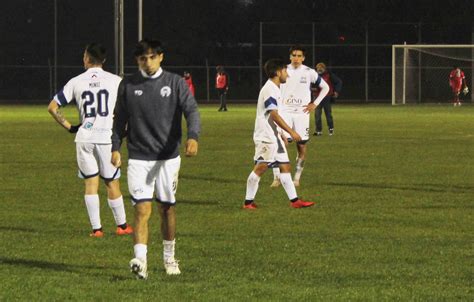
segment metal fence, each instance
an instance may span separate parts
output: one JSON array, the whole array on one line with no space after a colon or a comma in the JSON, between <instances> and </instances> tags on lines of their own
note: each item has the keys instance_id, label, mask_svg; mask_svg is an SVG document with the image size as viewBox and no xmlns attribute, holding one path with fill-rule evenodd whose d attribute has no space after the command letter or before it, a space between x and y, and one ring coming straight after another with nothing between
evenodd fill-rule
<instances>
[{"instance_id":1,"label":"metal fence","mask_svg":"<svg viewBox=\"0 0 474 302\"><path fill-rule=\"evenodd\" d=\"M212 102L217 100L214 83L216 65L223 65L230 76L229 100L235 102L254 101L264 80L261 64L271 57L288 58L288 47L293 44L301 44L307 48L305 64L312 67L321 60L344 81L341 100L351 102L391 102L391 44L443 43L471 44L474 39L473 25L408 23L319 23L315 22L295 23L255 22L255 29L257 40L233 43L224 47L217 41L207 55L195 56L192 49L180 53L180 57L166 54L164 69L181 74L184 70L191 71L196 88L196 97L201 102ZM46 1L31 1L29 9L33 19L22 12L12 13L5 22L9 23L3 30L14 30L22 34L5 37L1 44L8 45L0 58L0 76L1 80L0 101L14 101L23 103L48 100L71 78L82 71L82 53L85 44L91 42L91 38L104 44L109 50L109 58L105 65L106 70L117 72L122 65L125 73L137 71L131 52L134 44L142 33L138 20L153 18L158 12L145 10L142 17L137 12L141 1L125 1L125 13L122 19L118 18L123 9L116 5L124 0L109 0L102 3L107 9L94 9L95 0L82 0L81 10L85 2L90 3L90 10L80 13L87 18L78 18L79 2L50 0ZM49 30L38 31L36 27L47 20L46 26ZM175 32L173 37L164 37L174 41L180 41L180 32ZM125 51L119 52L121 36ZM25 46L26 39L34 48ZM147 33L146 21L142 30ZM220 59L214 58L217 53Z\"/></svg>"}]
</instances>

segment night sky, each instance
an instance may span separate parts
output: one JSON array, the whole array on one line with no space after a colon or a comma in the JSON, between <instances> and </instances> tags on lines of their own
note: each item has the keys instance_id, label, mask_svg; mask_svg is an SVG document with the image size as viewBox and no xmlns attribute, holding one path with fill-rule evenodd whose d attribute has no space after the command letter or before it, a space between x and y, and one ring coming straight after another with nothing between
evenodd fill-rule
<instances>
[{"instance_id":1,"label":"night sky","mask_svg":"<svg viewBox=\"0 0 474 302\"><path fill-rule=\"evenodd\" d=\"M291 43L311 43L311 24L295 26L291 23L316 22L315 44L356 44L365 43L365 27L369 24L369 43L385 45L404 42L417 43L421 32L421 43L471 44L473 36L474 1L467 0L451 1L300 1L273 1L239 0L189 1L177 0L158 1L144 0L144 36L162 39L166 48L164 66L204 66L207 59L208 65L259 66L259 22L276 22L280 24L264 26L264 43L286 44ZM50 65L54 60L54 0L15 0L2 3L0 23L2 39L0 54L1 99L48 99L50 95ZM102 42L109 50L108 69L114 71L114 0L58 0L58 86L62 86L67 79L81 71L83 46L92 41ZM125 61L131 71L135 67L131 53L137 38L137 2L132 0L125 0ZM357 55L329 56L321 50L315 59L321 57L334 65L362 65ZM264 56L276 56L286 57L287 46L264 48ZM372 56L369 65L386 65L386 55L381 54ZM30 77L28 89L18 84L26 82L25 73ZM202 80L201 69L195 69L197 80ZM246 76L244 70L235 75L233 79Z\"/></svg>"}]
</instances>

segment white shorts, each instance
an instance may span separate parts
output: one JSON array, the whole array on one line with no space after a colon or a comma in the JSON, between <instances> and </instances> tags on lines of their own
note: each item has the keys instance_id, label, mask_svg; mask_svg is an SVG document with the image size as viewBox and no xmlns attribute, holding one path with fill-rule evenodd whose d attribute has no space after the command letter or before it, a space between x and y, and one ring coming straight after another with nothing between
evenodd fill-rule
<instances>
[{"instance_id":1,"label":"white shorts","mask_svg":"<svg viewBox=\"0 0 474 302\"><path fill-rule=\"evenodd\" d=\"M120 169L115 167L111 163L111 144L78 143L76 143L76 154L79 171L78 176L85 179L100 175L100 177L106 180L112 180L120 178Z\"/></svg>"},{"instance_id":2,"label":"white shorts","mask_svg":"<svg viewBox=\"0 0 474 302\"><path fill-rule=\"evenodd\" d=\"M254 160L256 164L262 163L266 163L270 166L276 166L279 164L283 164L290 163L287 151L283 141L280 137L277 143L270 143L258 141L255 142L255 153Z\"/></svg>"},{"instance_id":3,"label":"white shorts","mask_svg":"<svg viewBox=\"0 0 474 302\"><path fill-rule=\"evenodd\" d=\"M154 192L156 193L156 200L161 203L174 205L176 203L175 196L177 188L181 159L180 156L176 157L176 158L165 160L152 161L129 159L128 164L128 170L127 174L129 191L134 205L138 202L145 201L149 201L153 200Z\"/></svg>"},{"instance_id":4,"label":"white shorts","mask_svg":"<svg viewBox=\"0 0 474 302\"><path fill-rule=\"evenodd\" d=\"M310 114L306 113L295 113L279 112L279 114L284 120L288 125L291 128L301 136L302 140L300 143L305 143L309 140L310 118ZM292 140L288 133L284 131L284 135L290 140Z\"/></svg>"}]
</instances>

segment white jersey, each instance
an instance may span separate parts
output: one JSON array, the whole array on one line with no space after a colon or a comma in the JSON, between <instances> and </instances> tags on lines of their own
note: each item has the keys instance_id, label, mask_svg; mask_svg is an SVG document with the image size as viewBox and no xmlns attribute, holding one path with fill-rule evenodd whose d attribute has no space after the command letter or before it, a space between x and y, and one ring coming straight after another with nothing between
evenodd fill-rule
<instances>
[{"instance_id":1,"label":"white jersey","mask_svg":"<svg viewBox=\"0 0 474 302\"><path fill-rule=\"evenodd\" d=\"M274 122L270 115L270 111L274 110L278 110L278 105L281 101L281 95L280 88L274 83L270 80L267 81L260 91L258 99L254 135L253 137L255 142L259 142L276 143L278 138L277 126Z\"/></svg>"},{"instance_id":2,"label":"white jersey","mask_svg":"<svg viewBox=\"0 0 474 302\"><path fill-rule=\"evenodd\" d=\"M77 133L75 138L75 142L104 144L110 144L111 140L113 121L113 114L116 102L118 87L122 79L118 76L103 70L102 68L94 67L73 78L64 86L62 90L55 95L54 99L60 106L64 106L75 100L79 114L80 121L82 124Z\"/></svg>"},{"instance_id":3,"label":"white jersey","mask_svg":"<svg viewBox=\"0 0 474 302\"><path fill-rule=\"evenodd\" d=\"M279 106L279 111L289 113L304 113L304 106L311 102L311 83L319 85L322 80L314 69L304 65L300 65L298 68L294 68L290 63L287 67L287 71L289 76L285 84L281 84L282 98L282 102Z\"/></svg>"}]
</instances>

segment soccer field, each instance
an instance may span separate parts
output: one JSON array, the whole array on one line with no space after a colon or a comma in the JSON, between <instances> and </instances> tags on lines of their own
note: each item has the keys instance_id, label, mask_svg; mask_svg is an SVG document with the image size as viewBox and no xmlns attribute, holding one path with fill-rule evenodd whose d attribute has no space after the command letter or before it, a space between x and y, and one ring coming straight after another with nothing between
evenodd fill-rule
<instances>
[{"instance_id":1,"label":"soccer field","mask_svg":"<svg viewBox=\"0 0 474 302\"><path fill-rule=\"evenodd\" d=\"M229 112L219 113L216 107L201 106L202 130L198 157L183 159L177 198L177 255L183 273L179 276L166 276L162 266L162 251L157 210L152 217L149 251L149 280L137 281L128 270L128 261L133 257L132 238L114 236L115 225L102 188L101 195L101 214L105 238L88 238L90 227L83 200L83 182L77 178L73 136L56 124L49 115L45 106L0 106L0 240L0 301L20 300L133 301L311 301L383 300L468 301L474 300L474 213L474 106L453 107L445 105L405 106L371 105L336 105L334 109L336 135L313 138L309 143L309 154L298 191L301 198L318 202L315 207L303 209L291 209L282 188L270 189L271 171L262 178L256 199L259 209L252 212L241 210L247 177L252 168L254 147L252 137L255 115L255 105L230 106ZM121 181L129 222L134 221L126 183L126 167L123 167ZM76 121L77 115L73 106L64 110L66 116ZM290 145L290 158L295 159L295 147Z\"/></svg>"}]
</instances>

